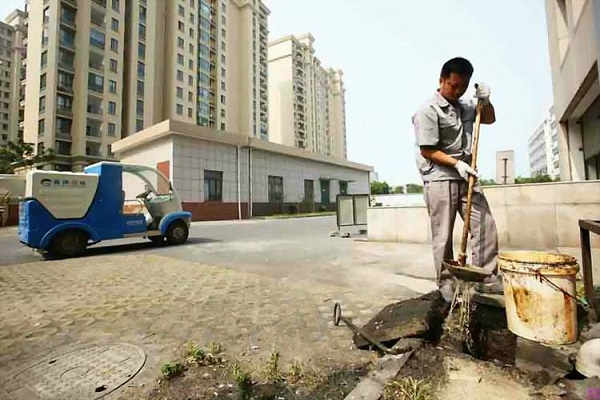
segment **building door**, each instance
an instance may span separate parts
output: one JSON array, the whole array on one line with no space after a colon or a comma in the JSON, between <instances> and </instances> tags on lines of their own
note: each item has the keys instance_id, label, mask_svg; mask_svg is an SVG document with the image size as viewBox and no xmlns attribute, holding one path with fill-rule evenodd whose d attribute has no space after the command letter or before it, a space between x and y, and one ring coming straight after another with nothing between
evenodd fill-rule
<instances>
[{"instance_id":1,"label":"building door","mask_svg":"<svg viewBox=\"0 0 600 400\"><path fill-rule=\"evenodd\" d=\"M304 180L304 198L303 202L305 203L301 212L314 212L314 180Z\"/></svg>"},{"instance_id":2,"label":"building door","mask_svg":"<svg viewBox=\"0 0 600 400\"><path fill-rule=\"evenodd\" d=\"M329 205L330 203L330 181L328 180L322 179L320 180L321 192L321 204L324 205Z\"/></svg>"}]
</instances>

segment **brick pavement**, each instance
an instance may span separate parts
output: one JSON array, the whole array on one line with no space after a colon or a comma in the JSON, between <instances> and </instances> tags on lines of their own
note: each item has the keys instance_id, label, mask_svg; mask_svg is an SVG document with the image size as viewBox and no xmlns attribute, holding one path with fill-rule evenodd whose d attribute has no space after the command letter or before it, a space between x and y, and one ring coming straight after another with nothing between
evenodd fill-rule
<instances>
[{"instance_id":1,"label":"brick pavement","mask_svg":"<svg viewBox=\"0 0 600 400\"><path fill-rule=\"evenodd\" d=\"M254 346L260 346L255 358L266 359L273 346L281 351L284 362L293 358L315 366L338 362L343 364L367 359L368 355L351 349L350 332L344 328L331 326L331 314L334 300L343 302L345 315L354 317L356 323L364 323L385 305L394 300L388 295L363 294L360 287L336 286L308 280L280 279L151 254L137 253L15 265L0 268L0 382L4 380L28 364L41 357L83 344L126 342L142 347L148 356L147 365L131 384L123 396L128 398L148 387L158 375L161 364L173 360L183 342L192 340L204 343L215 341L224 343L230 354L237 355Z\"/></svg>"}]
</instances>

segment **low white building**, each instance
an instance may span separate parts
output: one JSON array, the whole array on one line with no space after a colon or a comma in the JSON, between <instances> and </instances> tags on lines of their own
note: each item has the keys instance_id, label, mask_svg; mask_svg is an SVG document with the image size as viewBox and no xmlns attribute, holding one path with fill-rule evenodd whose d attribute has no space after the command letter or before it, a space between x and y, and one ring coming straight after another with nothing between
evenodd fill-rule
<instances>
[{"instance_id":1,"label":"low white building","mask_svg":"<svg viewBox=\"0 0 600 400\"><path fill-rule=\"evenodd\" d=\"M373 167L244 136L171 120L166 120L113 144L112 150L123 163L151 166L159 169L170 179L182 198L184 209L193 213L193 220L214 220L243 218L281 213L305 212L319 210L335 210L337 194L369 194L369 174L373 171Z\"/></svg>"},{"instance_id":2,"label":"low white building","mask_svg":"<svg viewBox=\"0 0 600 400\"><path fill-rule=\"evenodd\" d=\"M528 140L528 147L530 166L530 176L549 175L552 179L560 177L559 152L558 129L558 124L555 117L553 107L549 111L548 116L540 125Z\"/></svg>"}]
</instances>

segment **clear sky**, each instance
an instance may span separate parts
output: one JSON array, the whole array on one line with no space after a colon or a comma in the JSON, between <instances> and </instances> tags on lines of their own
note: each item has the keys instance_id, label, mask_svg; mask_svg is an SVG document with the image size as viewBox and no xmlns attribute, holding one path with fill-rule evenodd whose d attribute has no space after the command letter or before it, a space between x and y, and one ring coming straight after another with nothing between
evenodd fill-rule
<instances>
[{"instance_id":1,"label":"clear sky","mask_svg":"<svg viewBox=\"0 0 600 400\"><path fill-rule=\"evenodd\" d=\"M419 181L414 160L414 137L411 121L412 113L436 90L440 67L444 61L455 56L462 56L471 60L475 67L474 81L482 81L490 86L498 120L495 125L482 127L479 169L484 178L494 178L495 150L513 149L516 153L517 174L528 175L527 139L544 119L552 99L544 4L542 0L264 0L271 11L269 22L271 40L290 34L312 33L316 39L315 46L317 55L325 65L345 71L348 155L351 160L373 165L381 178L395 185ZM5 16L15 8L23 8L23 0L0 0L0 16Z\"/></svg>"}]
</instances>

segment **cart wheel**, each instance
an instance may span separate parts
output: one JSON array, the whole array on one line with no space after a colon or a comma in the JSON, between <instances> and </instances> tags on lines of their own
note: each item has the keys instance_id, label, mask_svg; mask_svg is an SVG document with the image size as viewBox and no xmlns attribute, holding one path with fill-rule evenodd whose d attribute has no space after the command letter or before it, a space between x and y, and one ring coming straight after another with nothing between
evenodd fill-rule
<instances>
[{"instance_id":1,"label":"cart wheel","mask_svg":"<svg viewBox=\"0 0 600 400\"><path fill-rule=\"evenodd\" d=\"M167 231L166 238L168 245L177 245L185 243L187 241L189 234L189 230L186 223L182 220L178 220L170 224Z\"/></svg>"},{"instance_id":2,"label":"cart wheel","mask_svg":"<svg viewBox=\"0 0 600 400\"><path fill-rule=\"evenodd\" d=\"M334 308L333 317L333 321L335 326L339 326L339 325L341 318L342 313L341 306L339 303L335 303Z\"/></svg>"},{"instance_id":3,"label":"cart wheel","mask_svg":"<svg viewBox=\"0 0 600 400\"><path fill-rule=\"evenodd\" d=\"M49 249L50 255L64 258L76 257L83 255L87 247L88 237L87 233L80 230L68 230L58 234L58 235L53 238Z\"/></svg>"}]
</instances>

